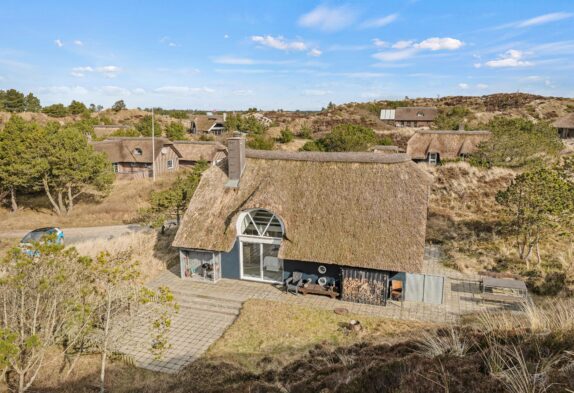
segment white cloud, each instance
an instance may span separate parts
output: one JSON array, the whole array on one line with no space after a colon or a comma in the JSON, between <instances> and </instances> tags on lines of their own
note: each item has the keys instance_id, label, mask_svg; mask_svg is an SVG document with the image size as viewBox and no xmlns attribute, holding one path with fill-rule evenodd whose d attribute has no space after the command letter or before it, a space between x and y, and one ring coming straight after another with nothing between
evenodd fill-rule
<instances>
[{"instance_id":1,"label":"white cloud","mask_svg":"<svg viewBox=\"0 0 574 393\"><path fill-rule=\"evenodd\" d=\"M233 95L242 96L252 95L254 92L253 90L249 89L239 89L241 90L236 90L232 91L232 93Z\"/></svg>"},{"instance_id":2,"label":"white cloud","mask_svg":"<svg viewBox=\"0 0 574 393\"><path fill-rule=\"evenodd\" d=\"M516 50L511 49L500 55L498 59L485 62L484 64L486 67L495 68L523 67L533 65L533 63L529 61L523 60L524 54L522 51Z\"/></svg>"},{"instance_id":3,"label":"white cloud","mask_svg":"<svg viewBox=\"0 0 574 393\"><path fill-rule=\"evenodd\" d=\"M535 26L566 19L571 18L574 14L570 13L562 12L557 12L555 13L550 13L542 15L529 19L523 21L516 24L516 27L522 28L527 27Z\"/></svg>"},{"instance_id":4,"label":"white cloud","mask_svg":"<svg viewBox=\"0 0 574 393\"><path fill-rule=\"evenodd\" d=\"M227 34L226 33L223 37L224 39L228 39L230 36Z\"/></svg>"},{"instance_id":5,"label":"white cloud","mask_svg":"<svg viewBox=\"0 0 574 393\"><path fill-rule=\"evenodd\" d=\"M95 71L104 75L109 78L113 78L116 77L119 72L121 72L121 68L116 66L110 65L109 66L105 66L99 67L96 68Z\"/></svg>"},{"instance_id":6,"label":"white cloud","mask_svg":"<svg viewBox=\"0 0 574 393\"><path fill-rule=\"evenodd\" d=\"M229 56L221 56L213 58L213 62L220 64L241 65L248 65L255 64L254 60L250 58L245 58Z\"/></svg>"},{"instance_id":7,"label":"white cloud","mask_svg":"<svg viewBox=\"0 0 574 393\"><path fill-rule=\"evenodd\" d=\"M131 95L131 91L125 88L120 87L116 86L103 86L100 90L103 94L116 97L122 96L129 96Z\"/></svg>"},{"instance_id":8,"label":"white cloud","mask_svg":"<svg viewBox=\"0 0 574 393\"><path fill-rule=\"evenodd\" d=\"M84 77L86 73L93 72L94 70L92 67L88 66L84 67L74 67L71 72L71 75L77 77Z\"/></svg>"},{"instance_id":9,"label":"white cloud","mask_svg":"<svg viewBox=\"0 0 574 393\"><path fill-rule=\"evenodd\" d=\"M173 42L171 42L167 44L169 45L167 46L172 47L176 47L177 45Z\"/></svg>"},{"instance_id":10,"label":"white cloud","mask_svg":"<svg viewBox=\"0 0 574 393\"><path fill-rule=\"evenodd\" d=\"M381 40L377 38L376 38L372 40L373 44L377 47L387 47L389 46L388 42Z\"/></svg>"},{"instance_id":11,"label":"white cloud","mask_svg":"<svg viewBox=\"0 0 574 393\"><path fill-rule=\"evenodd\" d=\"M395 42L392 46L392 48L397 49L404 49L413 46L413 45L415 42L411 40L402 40Z\"/></svg>"},{"instance_id":12,"label":"white cloud","mask_svg":"<svg viewBox=\"0 0 574 393\"><path fill-rule=\"evenodd\" d=\"M120 71L121 73L121 68L113 65L108 66L95 67L88 66L76 67L72 68L71 75L77 77L84 77L87 73L91 73L95 72L100 73L109 78L115 78Z\"/></svg>"},{"instance_id":13,"label":"white cloud","mask_svg":"<svg viewBox=\"0 0 574 393\"><path fill-rule=\"evenodd\" d=\"M475 86L479 89L484 90L482 89L487 89L488 87L488 85L483 83L479 83Z\"/></svg>"},{"instance_id":14,"label":"white cloud","mask_svg":"<svg viewBox=\"0 0 574 393\"><path fill-rule=\"evenodd\" d=\"M475 63L473 64L474 68L478 68L477 69L482 67L482 64L480 63Z\"/></svg>"},{"instance_id":15,"label":"white cloud","mask_svg":"<svg viewBox=\"0 0 574 393\"><path fill-rule=\"evenodd\" d=\"M301 41L287 41L281 36L274 37L270 35L263 36L255 35L256 36L251 36L251 40L261 45L269 47L280 50L289 51L289 50L302 51L307 49L307 44Z\"/></svg>"},{"instance_id":16,"label":"white cloud","mask_svg":"<svg viewBox=\"0 0 574 393\"><path fill-rule=\"evenodd\" d=\"M433 37L424 40L418 43L412 40L401 40L394 43L392 47L396 51L387 51L374 54L373 57L379 60L386 61L397 61L406 59L415 56L418 52L426 50L434 51L445 50L455 50L461 48L464 44L463 42L457 39L447 37L443 38Z\"/></svg>"},{"instance_id":17,"label":"white cloud","mask_svg":"<svg viewBox=\"0 0 574 393\"><path fill-rule=\"evenodd\" d=\"M460 83L459 82L458 87L461 89L465 90L469 88L469 85L466 83Z\"/></svg>"},{"instance_id":18,"label":"white cloud","mask_svg":"<svg viewBox=\"0 0 574 393\"><path fill-rule=\"evenodd\" d=\"M356 12L348 6L345 5L336 7L329 7L325 5L320 5L308 13L301 16L298 21L301 26L313 28L328 32L338 31L352 24L356 19Z\"/></svg>"},{"instance_id":19,"label":"white cloud","mask_svg":"<svg viewBox=\"0 0 574 393\"><path fill-rule=\"evenodd\" d=\"M315 49L311 49L308 53L308 55L315 57L318 57L322 55L322 51L318 49L314 48Z\"/></svg>"},{"instance_id":20,"label":"white cloud","mask_svg":"<svg viewBox=\"0 0 574 393\"><path fill-rule=\"evenodd\" d=\"M185 96L202 93L212 93L216 90L206 87L200 87L178 86L161 86L163 87L155 88L154 92L162 94L176 95L181 96Z\"/></svg>"},{"instance_id":21,"label":"white cloud","mask_svg":"<svg viewBox=\"0 0 574 393\"><path fill-rule=\"evenodd\" d=\"M331 91L318 89L307 89L303 90L303 95L310 96L324 96L332 93Z\"/></svg>"},{"instance_id":22,"label":"white cloud","mask_svg":"<svg viewBox=\"0 0 574 393\"><path fill-rule=\"evenodd\" d=\"M429 49L433 51L442 50L455 50L461 48L464 44L463 42L457 39L446 37L444 38L434 37L426 39L414 46L420 49Z\"/></svg>"},{"instance_id":23,"label":"white cloud","mask_svg":"<svg viewBox=\"0 0 574 393\"><path fill-rule=\"evenodd\" d=\"M56 46L60 48L64 46L63 42L60 39L56 39L54 42Z\"/></svg>"},{"instance_id":24,"label":"white cloud","mask_svg":"<svg viewBox=\"0 0 574 393\"><path fill-rule=\"evenodd\" d=\"M75 40L73 41L74 45L78 46L82 46L85 44L80 40Z\"/></svg>"},{"instance_id":25,"label":"white cloud","mask_svg":"<svg viewBox=\"0 0 574 393\"><path fill-rule=\"evenodd\" d=\"M146 90L142 88L136 88L132 90L133 94L138 95L142 95L146 94Z\"/></svg>"},{"instance_id":26,"label":"white cloud","mask_svg":"<svg viewBox=\"0 0 574 393\"><path fill-rule=\"evenodd\" d=\"M374 58L383 61L395 61L404 60L413 57L419 51L415 48L409 48L407 49L392 51L380 52L373 55Z\"/></svg>"},{"instance_id":27,"label":"white cloud","mask_svg":"<svg viewBox=\"0 0 574 393\"><path fill-rule=\"evenodd\" d=\"M361 24L362 29L363 28L377 28L386 26L390 24L395 21L398 17L398 13L394 13L383 17L372 19L367 20Z\"/></svg>"},{"instance_id":28,"label":"white cloud","mask_svg":"<svg viewBox=\"0 0 574 393\"><path fill-rule=\"evenodd\" d=\"M45 94L58 96L67 95L84 95L88 93L88 91L85 87L79 86L52 86L48 87L41 87L37 90L41 93Z\"/></svg>"}]
</instances>

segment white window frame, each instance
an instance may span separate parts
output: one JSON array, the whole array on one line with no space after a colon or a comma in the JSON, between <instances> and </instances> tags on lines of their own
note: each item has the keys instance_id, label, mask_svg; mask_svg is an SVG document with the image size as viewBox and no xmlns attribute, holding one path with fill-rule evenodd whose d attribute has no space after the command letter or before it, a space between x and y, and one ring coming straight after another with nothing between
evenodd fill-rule
<instances>
[{"instance_id":1,"label":"white window frame","mask_svg":"<svg viewBox=\"0 0 574 393\"><path fill-rule=\"evenodd\" d=\"M436 153L428 153L428 163L431 164L437 164L438 162L438 153L434 152Z\"/></svg>"},{"instance_id":2,"label":"white window frame","mask_svg":"<svg viewBox=\"0 0 574 393\"><path fill-rule=\"evenodd\" d=\"M113 173L119 173L119 164L117 163L112 163L112 169Z\"/></svg>"},{"instance_id":3,"label":"white window frame","mask_svg":"<svg viewBox=\"0 0 574 393\"><path fill-rule=\"evenodd\" d=\"M139 156L143 155L143 150L140 148L135 148L133 152L133 154Z\"/></svg>"},{"instance_id":4,"label":"white window frame","mask_svg":"<svg viewBox=\"0 0 574 393\"><path fill-rule=\"evenodd\" d=\"M236 226L238 236L239 244L240 277L240 279L245 280L277 284L278 283L282 283L282 281L264 279L261 273L261 278L257 278L250 276L244 276L243 271L243 243L252 243L261 245L266 244L281 245L282 238L264 236L246 235L242 234L242 223L247 216L253 223L258 232L261 233L254 221L251 217L251 213L261 210L266 211L273 215L263 232L264 234L266 232L270 224L275 217L279 221L283 235L285 232L284 224L280 217L265 209L251 209L243 212L239 214ZM281 265L281 272L284 272L283 260L279 258ZM261 257L263 257L263 253L261 253Z\"/></svg>"},{"instance_id":5,"label":"white window frame","mask_svg":"<svg viewBox=\"0 0 574 393\"><path fill-rule=\"evenodd\" d=\"M175 167L175 162L172 158L171 160L167 160L167 169L174 169ZM171 162L171 166L170 164Z\"/></svg>"}]
</instances>

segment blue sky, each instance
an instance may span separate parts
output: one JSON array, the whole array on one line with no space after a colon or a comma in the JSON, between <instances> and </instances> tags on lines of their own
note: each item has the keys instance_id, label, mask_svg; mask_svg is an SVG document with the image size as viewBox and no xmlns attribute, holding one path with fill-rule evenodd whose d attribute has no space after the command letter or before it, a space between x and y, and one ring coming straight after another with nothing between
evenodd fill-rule
<instances>
[{"instance_id":1,"label":"blue sky","mask_svg":"<svg viewBox=\"0 0 574 393\"><path fill-rule=\"evenodd\" d=\"M319 109L330 101L337 103L378 99L446 95L475 95L521 91L554 96L574 96L574 1L568 0L442 0L317 2L307 1L127 1L59 2L2 0L0 21L0 89L13 88L36 93L44 104L59 102L69 103L72 99L109 106L118 99L124 99L129 107L161 106L165 108L240 109L254 106L265 109Z\"/></svg>"}]
</instances>

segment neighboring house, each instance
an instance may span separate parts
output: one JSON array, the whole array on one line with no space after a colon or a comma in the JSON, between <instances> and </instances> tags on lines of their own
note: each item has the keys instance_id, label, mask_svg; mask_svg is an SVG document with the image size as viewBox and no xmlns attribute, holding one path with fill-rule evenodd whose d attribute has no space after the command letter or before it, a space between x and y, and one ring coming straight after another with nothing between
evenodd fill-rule
<instances>
[{"instance_id":1,"label":"neighboring house","mask_svg":"<svg viewBox=\"0 0 574 393\"><path fill-rule=\"evenodd\" d=\"M366 152L355 153L297 152L246 150L244 137L229 138L227 160L206 170L192 198L173 243L180 251L181 277L213 282L222 278L248 280L269 283L282 283L296 273L319 284L332 285L343 300L384 305L397 281L404 282L406 293L413 299L424 290L421 285L427 281L426 302L442 303L443 278L422 275L428 200L432 178L404 154L389 155Z\"/></svg>"},{"instance_id":2,"label":"neighboring house","mask_svg":"<svg viewBox=\"0 0 574 393\"><path fill-rule=\"evenodd\" d=\"M115 138L109 138L101 142L96 142L92 143L94 150L105 154L112 163L113 170L120 178L148 178L153 176L152 168L155 166L156 176L161 176L167 173L176 172L179 168L179 159L181 155L170 140L166 138L155 138L155 156L153 156L152 138L148 137L119 137Z\"/></svg>"},{"instance_id":3,"label":"neighboring house","mask_svg":"<svg viewBox=\"0 0 574 393\"><path fill-rule=\"evenodd\" d=\"M199 161L206 161L213 165L215 165L222 161L226 156L226 148L222 143L211 141L174 141L173 143L175 148L180 152L181 156L179 160L179 165L182 167L189 167L194 165Z\"/></svg>"},{"instance_id":4,"label":"neighboring house","mask_svg":"<svg viewBox=\"0 0 574 393\"><path fill-rule=\"evenodd\" d=\"M386 154L393 154L404 153L404 149L399 148L398 146L390 145L374 145L376 146L372 146L369 150L372 152Z\"/></svg>"},{"instance_id":5,"label":"neighboring house","mask_svg":"<svg viewBox=\"0 0 574 393\"><path fill-rule=\"evenodd\" d=\"M126 125L114 124L116 125L95 125L93 129L94 133L97 138L102 138L106 137L119 130L129 129L130 127Z\"/></svg>"},{"instance_id":6,"label":"neighboring house","mask_svg":"<svg viewBox=\"0 0 574 393\"><path fill-rule=\"evenodd\" d=\"M191 123L191 134L208 134L221 135L225 130L226 114L216 115L209 113L209 114L196 116Z\"/></svg>"},{"instance_id":7,"label":"neighboring house","mask_svg":"<svg viewBox=\"0 0 574 393\"><path fill-rule=\"evenodd\" d=\"M553 123L554 126L557 130L560 138L566 139L569 138L574 138L574 113L571 113L558 119Z\"/></svg>"},{"instance_id":8,"label":"neighboring house","mask_svg":"<svg viewBox=\"0 0 574 393\"><path fill-rule=\"evenodd\" d=\"M381 110L380 119L389 123L393 124L397 127L413 127L417 128L426 127L430 127L431 123L434 121L438 114L437 109L433 107L401 107L394 109L385 109Z\"/></svg>"},{"instance_id":9,"label":"neighboring house","mask_svg":"<svg viewBox=\"0 0 574 393\"><path fill-rule=\"evenodd\" d=\"M427 162L431 164L438 164L442 160L446 159L451 160L463 158L464 159L470 154L475 152L480 143L490 138L491 134L489 131L446 131L422 130L416 132L409 140L407 146L407 153L415 162Z\"/></svg>"}]
</instances>

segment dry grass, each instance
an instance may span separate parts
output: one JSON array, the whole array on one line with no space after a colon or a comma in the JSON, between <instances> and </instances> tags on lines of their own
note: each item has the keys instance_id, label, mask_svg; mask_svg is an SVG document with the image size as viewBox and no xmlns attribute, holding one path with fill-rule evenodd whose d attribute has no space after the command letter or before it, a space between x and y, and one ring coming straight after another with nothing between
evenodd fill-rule
<instances>
[{"instance_id":1,"label":"dry grass","mask_svg":"<svg viewBox=\"0 0 574 393\"><path fill-rule=\"evenodd\" d=\"M504 332L514 332L517 330L524 330L530 332L543 334L548 333L570 333L574 332L574 299L553 299L540 302L538 305L533 302L526 303L522 308L521 312L516 312L508 311L504 312L484 311L474 318L466 322L472 324L476 324L483 333L495 332L499 333Z\"/></svg>"},{"instance_id":2,"label":"dry grass","mask_svg":"<svg viewBox=\"0 0 574 393\"><path fill-rule=\"evenodd\" d=\"M252 300L245 303L237 320L209 350L207 354L208 359L227 361L244 366L252 370L257 370L263 365L281 365L305 355L308 350L319 344L332 347L349 345L359 342L377 342L397 340L411 332L420 330L430 325L417 322L409 322L353 315L338 315L331 311L260 300ZM362 331L352 333L347 327L349 320L360 320Z\"/></svg>"},{"instance_id":3,"label":"dry grass","mask_svg":"<svg viewBox=\"0 0 574 393\"><path fill-rule=\"evenodd\" d=\"M160 190L168 188L175 181L176 175L161 177L154 183L147 179L127 180L117 180L114 184L111 194L107 197L100 201L88 200L79 201L72 212L65 216L57 216L52 211L46 196L42 194L19 197L20 208L15 214L4 208L0 208L1 230L26 229L44 226L79 227L88 226L98 226L131 223L136 219L138 210L148 206L149 197L151 190Z\"/></svg>"},{"instance_id":4,"label":"dry grass","mask_svg":"<svg viewBox=\"0 0 574 393\"><path fill-rule=\"evenodd\" d=\"M145 283L168 268L177 263L178 259L178 251L170 246L175 234L175 229L171 229L163 235L156 231L134 233L114 238L110 240L104 239L100 239L88 241L76 244L75 248L83 255L94 257L101 252L105 251L114 254L124 251L130 251L133 259L139 261L141 269L142 279Z\"/></svg>"},{"instance_id":5,"label":"dry grass","mask_svg":"<svg viewBox=\"0 0 574 393\"><path fill-rule=\"evenodd\" d=\"M450 328L445 331L424 331L419 336L419 353L431 358L437 357L443 355L449 355L461 357L467 354L471 345L468 339L464 336L464 332L458 330L451 326Z\"/></svg>"}]
</instances>

